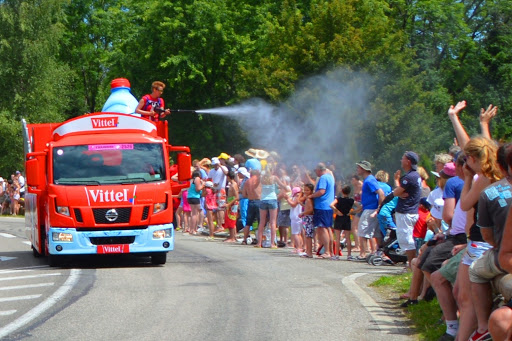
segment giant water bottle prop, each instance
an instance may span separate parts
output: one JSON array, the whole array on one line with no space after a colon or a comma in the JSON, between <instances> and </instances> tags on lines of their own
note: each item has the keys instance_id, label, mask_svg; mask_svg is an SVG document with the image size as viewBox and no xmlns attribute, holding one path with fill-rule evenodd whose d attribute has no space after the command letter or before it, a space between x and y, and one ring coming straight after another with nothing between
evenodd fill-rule
<instances>
[{"instance_id":1,"label":"giant water bottle prop","mask_svg":"<svg viewBox=\"0 0 512 341\"><path fill-rule=\"evenodd\" d=\"M130 83L128 79L122 78L118 78L111 81L111 94L107 100L103 108L102 107L102 112L111 112L128 114L132 114L139 117L142 115L134 113L138 104L137 99L131 94L130 89Z\"/></svg>"}]
</instances>

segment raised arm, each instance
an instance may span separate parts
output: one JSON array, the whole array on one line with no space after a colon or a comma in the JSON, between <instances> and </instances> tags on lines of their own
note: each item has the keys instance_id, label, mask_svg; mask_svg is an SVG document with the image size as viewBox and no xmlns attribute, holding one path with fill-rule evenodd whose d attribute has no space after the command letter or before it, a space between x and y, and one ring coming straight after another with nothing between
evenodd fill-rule
<instances>
[{"instance_id":1,"label":"raised arm","mask_svg":"<svg viewBox=\"0 0 512 341\"><path fill-rule=\"evenodd\" d=\"M452 104L448 110L448 116L451 122L459 144L462 150L465 146L470 139L467 133L461 123L458 116L459 112L466 107L466 101L459 101L454 107Z\"/></svg>"},{"instance_id":2,"label":"raised arm","mask_svg":"<svg viewBox=\"0 0 512 341\"><path fill-rule=\"evenodd\" d=\"M480 117L479 116L480 121L481 133L484 137L491 139L491 135L489 127L489 123L492 119L492 118L496 116L498 109L498 107L491 104L490 104L486 111L483 107L481 110Z\"/></svg>"}]
</instances>

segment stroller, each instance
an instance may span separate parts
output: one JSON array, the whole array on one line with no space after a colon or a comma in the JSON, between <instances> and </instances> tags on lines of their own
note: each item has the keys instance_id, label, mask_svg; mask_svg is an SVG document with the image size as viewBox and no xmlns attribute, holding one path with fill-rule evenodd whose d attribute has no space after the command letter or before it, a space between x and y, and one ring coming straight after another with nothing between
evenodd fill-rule
<instances>
[{"instance_id":1,"label":"stroller","mask_svg":"<svg viewBox=\"0 0 512 341\"><path fill-rule=\"evenodd\" d=\"M400 249L396 235L396 229L388 227L388 232L386 236L383 241L383 246L373 255L368 256L367 259L368 264L379 266L385 264L393 265L399 263L407 263L407 256L404 251Z\"/></svg>"}]
</instances>

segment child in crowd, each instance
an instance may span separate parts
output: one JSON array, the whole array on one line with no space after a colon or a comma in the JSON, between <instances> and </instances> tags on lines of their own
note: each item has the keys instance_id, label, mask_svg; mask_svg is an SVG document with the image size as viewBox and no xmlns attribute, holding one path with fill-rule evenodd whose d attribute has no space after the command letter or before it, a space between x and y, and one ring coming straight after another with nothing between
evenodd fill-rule
<instances>
[{"instance_id":1,"label":"child in crowd","mask_svg":"<svg viewBox=\"0 0 512 341\"><path fill-rule=\"evenodd\" d=\"M340 247L341 231L344 231L345 235L347 239L347 260L353 260L354 258L351 254L352 248L350 238L351 222L350 211L354 205L354 199L349 197L351 190L350 186L346 186L342 188L340 197L334 199L330 206L333 210L336 215L334 223L334 227L335 239L334 237L335 246L334 259L339 259L340 251Z\"/></svg>"},{"instance_id":2,"label":"child in crowd","mask_svg":"<svg viewBox=\"0 0 512 341\"><path fill-rule=\"evenodd\" d=\"M305 241L306 251L300 255L305 258L313 258L312 254L313 250L312 243L314 235L313 214L314 212L313 199L307 197L313 194L314 190L314 185L309 183L304 185L303 195L302 193L301 200L304 205L304 211L298 215L302 220L302 224L305 231Z\"/></svg>"},{"instance_id":3,"label":"child in crowd","mask_svg":"<svg viewBox=\"0 0 512 341\"><path fill-rule=\"evenodd\" d=\"M236 180L234 171L229 171L228 176L229 183L227 203L226 206L226 216L224 226L226 228L229 230L229 235L225 242L236 242L236 224L238 212L239 194L238 185Z\"/></svg>"},{"instance_id":4,"label":"child in crowd","mask_svg":"<svg viewBox=\"0 0 512 341\"><path fill-rule=\"evenodd\" d=\"M213 240L214 238L215 225L214 224L214 213L217 208L217 204L216 195L213 188L213 181L206 181L204 194L205 198L205 204L208 228L209 228L209 235L208 240Z\"/></svg>"},{"instance_id":5,"label":"child in crowd","mask_svg":"<svg viewBox=\"0 0 512 341\"><path fill-rule=\"evenodd\" d=\"M182 204L179 205L182 206L183 211L184 233L189 233L191 232L189 224L190 223L191 209L187 199L188 197L188 189L187 191L186 189L182 191Z\"/></svg>"},{"instance_id":6,"label":"child in crowd","mask_svg":"<svg viewBox=\"0 0 512 341\"><path fill-rule=\"evenodd\" d=\"M294 248L293 252L299 254L303 252L303 246L302 233L300 213L302 212L302 206L300 200L302 192L300 187L294 187L292 190L292 198L286 197L286 199L291 208L290 211L291 228L292 240Z\"/></svg>"},{"instance_id":7,"label":"child in crowd","mask_svg":"<svg viewBox=\"0 0 512 341\"><path fill-rule=\"evenodd\" d=\"M422 198L420 201L419 210L418 212L419 216L417 221L413 229L413 237L415 241L416 246L416 250L418 254L422 245L425 243L425 238L427 231L427 222L430 217L430 209L431 205L427 200L427 198Z\"/></svg>"}]
</instances>

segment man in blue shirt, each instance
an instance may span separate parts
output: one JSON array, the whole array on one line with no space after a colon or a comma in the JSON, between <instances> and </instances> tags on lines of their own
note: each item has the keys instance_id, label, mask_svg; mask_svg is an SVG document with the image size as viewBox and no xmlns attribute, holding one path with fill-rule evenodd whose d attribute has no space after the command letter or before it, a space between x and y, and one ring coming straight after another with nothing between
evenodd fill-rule
<instances>
[{"instance_id":1,"label":"man in blue shirt","mask_svg":"<svg viewBox=\"0 0 512 341\"><path fill-rule=\"evenodd\" d=\"M318 177L316 184L315 191L310 197L314 200L314 211L313 222L316 229L318 241L325 247L325 253L320 257L325 258L329 258L333 256L332 251L331 229L333 221L333 211L330 206L335 197L335 188L334 178L331 173L328 172L325 163L319 163L315 169L315 172Z\"/></svg>"},{"instance_id":2,"label":"man in blue shirt","mask_svg":"<svg viewBox=\"0 0 512 341\"><path fill-rule=\"evenodd\" d=\"M361 201L363 211L360 218L358 228L358 235L360 243L360 255L355 259L360 260L366 260L367 246L369 240L372 254L376 251L376 243L372 241L376 233L379 233L379 225L377 215L377 209L385 197L384 193L377 180L372 174L372 167L369 161L362 161L357 164L357 174L363 178Z\"/></svg>"}]
</instances>

